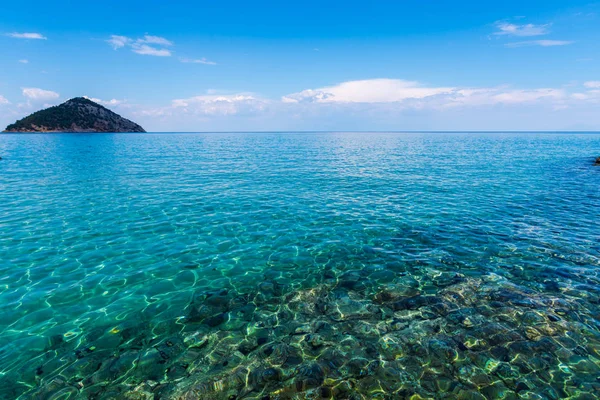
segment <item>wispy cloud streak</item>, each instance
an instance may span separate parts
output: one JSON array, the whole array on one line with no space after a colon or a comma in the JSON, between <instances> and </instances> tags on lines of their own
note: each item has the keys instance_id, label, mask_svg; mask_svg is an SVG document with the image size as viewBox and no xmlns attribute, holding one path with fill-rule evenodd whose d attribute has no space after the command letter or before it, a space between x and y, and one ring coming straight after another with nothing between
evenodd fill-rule
<instances>
[{"instance_id":1,"label":"wispy cloud streak","mask_svg":"<svg viewBox=\"0 0 600 400\"><path fill-rule=\"evenodd\" d=\"M112 35L106 42L114 49L117 50L121 48L128 47L136 54L163 57L168 57L172 55L172 51L165 47L173 46L173 42L165 38L157 36L147 35L144 36L135 40L126 36L116 35Z\"/></svg>"},{"instance_id":2,"label":"wispy cloud streak","mask_svg":"<svg viewBox=\"0 0 600 400\"><path fill-rule=\"evenodd\" d=\"M573 41L559 40L533 40L531 41L526 41L510 43L505 44L505 47L511 48L526 47L536 46L547 47L566 46L574 43Z\"/></svg>"},{"instance_id":3,"label":"wispy cloud streak","mask_svg":"<svg viewBox=\"0 0 600 400\"><path fill-rule=\"evenodd\" d=\"M493 34L498 35L502 35L523 37L538 36L545 35L549 33L550 24L540 25L529 24L519 25L506 22L497 22L496 26L499 30Z\"/></svg>"},{"instance_id":4,"label":"wispy cloud streak","mask_svg":"<svg viewBox=\"0 0 600 400\"><path fill-rule=\"evenodd\" d=\"M212 61L210 61L205 58L198 59L180 58L180 62L185 63L201 64L208 65L217 65L217 63Z\"/></svg>"},{"instance_id":5,"label":"wispy cloud streak","mask_svg":"<svg viewBox=\"0 0 600 400\"><path fill-rule=\"evenodd\" d=\"M12 32L14 33L9 33L6 35L13 38L24 39L43 40L47 40L47 37L46 37L39 33L22 33Z\"/></svg>"}]
</instances>

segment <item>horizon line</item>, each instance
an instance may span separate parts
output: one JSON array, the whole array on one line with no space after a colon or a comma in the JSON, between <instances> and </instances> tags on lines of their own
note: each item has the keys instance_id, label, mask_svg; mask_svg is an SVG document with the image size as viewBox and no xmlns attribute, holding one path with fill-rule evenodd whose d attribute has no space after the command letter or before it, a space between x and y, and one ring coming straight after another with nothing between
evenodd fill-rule
<instances>
[{"instance_id":1,"label":"horizon line","mask_svg":"<svg viewBox=\"0 0 600 400\"><path fill-rule=\"evenodd\" d=\"M600 133L600 130L515 130L266 130L262 131L240 130L233 130L231 131L148 131L144 133ZM140 132L131 132L134 133L142 133Z\"/></svg>"},{"instance_id":2,"label":"horizon line","mask_svg":"<svg viewBox=\"0 0 600 400\"><path fill-rule=\"evenodd\" d=\"M134 132L71 132L49 131L31 131L20 132L0 131L0 134L142 134L146 133L159 134L164 133L168 134L189 133L560 133L571 133L594 134L600 134L600 130L266 130L262 131L242 130L208 130L206 131L156 131Z\"/></svg>"}]
</instances>

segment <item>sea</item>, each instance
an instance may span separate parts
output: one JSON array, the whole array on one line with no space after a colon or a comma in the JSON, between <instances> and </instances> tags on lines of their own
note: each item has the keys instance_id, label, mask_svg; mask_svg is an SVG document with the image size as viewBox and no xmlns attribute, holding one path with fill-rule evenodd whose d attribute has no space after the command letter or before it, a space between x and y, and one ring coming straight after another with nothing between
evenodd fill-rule
<instances>
[{"instance_id":1,"label":"sea","mask_svg":"<svg viewBox=\"0 0 600 400\"><path fill-rule=\"evenodd\" d=\"M595 399L600 397L600 166L593 165L600 152L600 134L536 132L289 132L237 133L67 134L0 134L0 399L561 399Z\"/></svg>"}]
</instances>

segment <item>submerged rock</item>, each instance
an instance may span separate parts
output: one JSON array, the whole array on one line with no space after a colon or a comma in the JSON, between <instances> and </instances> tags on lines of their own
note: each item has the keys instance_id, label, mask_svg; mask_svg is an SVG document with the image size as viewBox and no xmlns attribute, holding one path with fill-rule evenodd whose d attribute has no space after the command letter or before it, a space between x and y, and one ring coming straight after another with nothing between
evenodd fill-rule
<instances>
[{"instance_id":1,"label":"submerged rock","mask_svg":"<svg viewBox=\"0 0 600 400\"><path fill-rule=\"evenodd\" d=\"M147 398L150 394L168 399L270 399L346 398L350 399L385 398L532 398L532 392L556 397L599 390L597 357L600 352L600 337L594 328L597 324L590 314L588 298L573 300L554 292L540 293L496 277L470 278L436 272L433 278L448 277L434 286L424 286L422 278L400 277L392 283L359 286L360 274L354 271L344 275L351 284L341 285L339 281L283 292L267 281L253 292L245 294L223 289L196 292L188 306L187 318L177 328L182 330L160 338L137 339L136 330L149 331L146 321L88 335L86 344L73 353L74 364L65 369L55 363L44 363L40 386L29 393L37 396L75 394L78 389L88 397L108 393L115 398ZM54 348L71 345L57 336L49 341ZM59 369L68 379L55 375ZM259 293L264 303L255 303ZM119 339L108 342L105 337Z\"/></svg>"}]
</instances>

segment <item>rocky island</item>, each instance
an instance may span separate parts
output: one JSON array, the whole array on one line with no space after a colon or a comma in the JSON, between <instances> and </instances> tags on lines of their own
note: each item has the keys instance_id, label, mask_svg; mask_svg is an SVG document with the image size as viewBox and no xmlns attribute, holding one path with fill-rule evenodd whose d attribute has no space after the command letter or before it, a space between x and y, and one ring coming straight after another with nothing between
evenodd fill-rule
<instances>
[{"instance_id":1,"label":"rocky island","mask_svg":"<svg viewBox=\"0 0 600 400\"><path fill-rule=\"evenodd\" d=\"M101 105L86 98L82 97L78 97L69 100L59 105L38 111L6 127L5 132L146 132L141 126L115 113Z\"/></svg>"}]
</instances>

